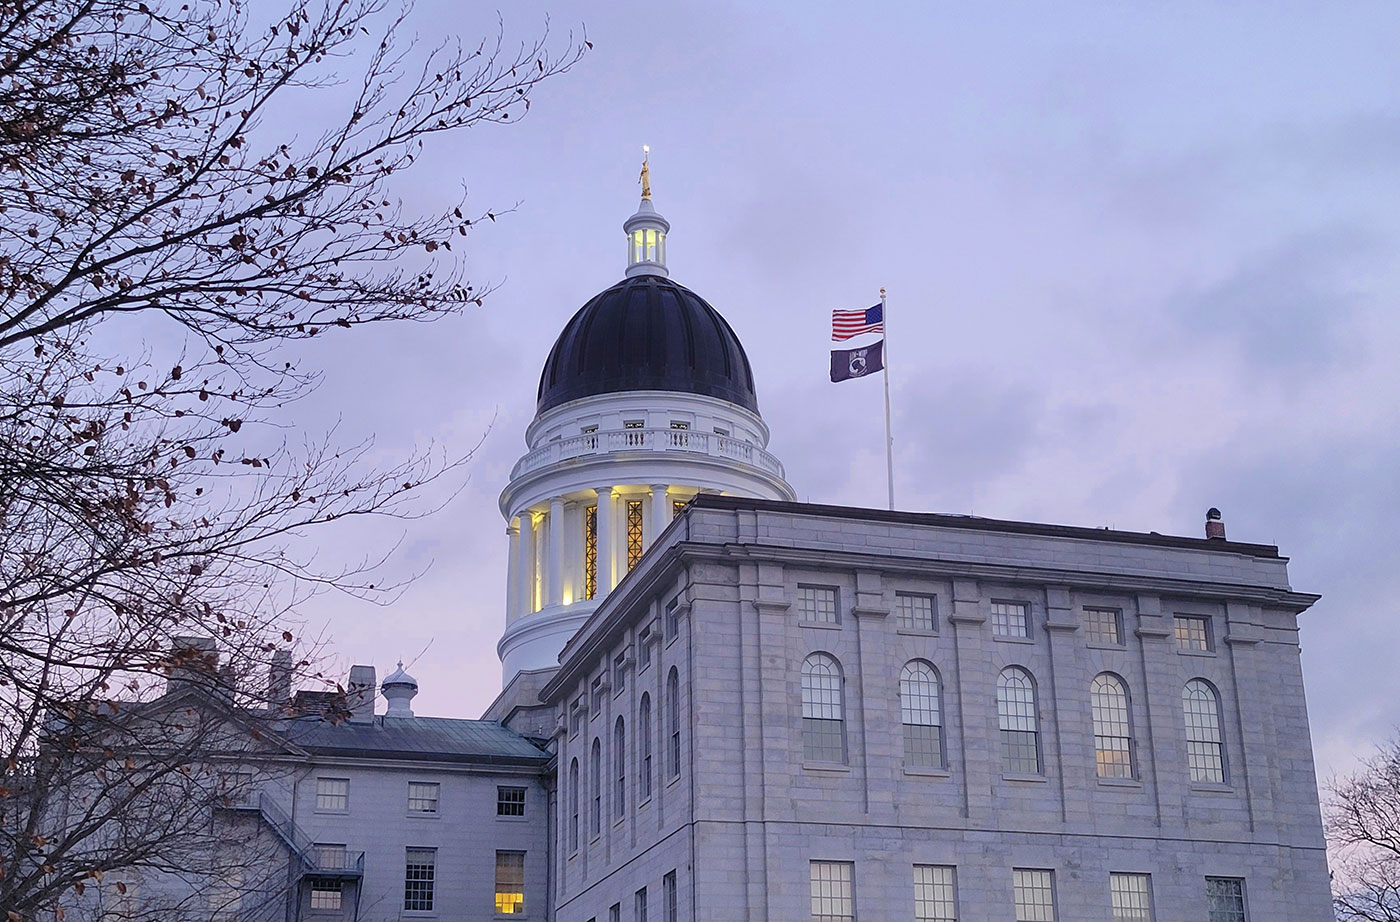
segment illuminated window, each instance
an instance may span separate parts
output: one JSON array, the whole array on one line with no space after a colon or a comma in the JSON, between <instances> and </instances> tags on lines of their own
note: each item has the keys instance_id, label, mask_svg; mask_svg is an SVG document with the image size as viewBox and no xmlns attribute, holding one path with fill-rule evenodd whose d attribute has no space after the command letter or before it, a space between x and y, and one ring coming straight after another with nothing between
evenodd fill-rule
<instances>
[{"instance_id":1,"label":"illuminated window","mask_svg":"<svg viewBox=\"0 0 1400 922\"><path fill-rule=\"evenodd\" d=\"M649 694L643 693L640 703L638 722L638 734L641 753L639 764L640 768L638 798L640 803L651 797L652 777L652 755L653 751L651 701Z\"/></svg>"},{"instance_id":2,"label":"illuminated window","mask_svg":"<svg viewBox=\"0 0 1400 922\"><path fill-rule=\"evenodd\" d=\"M807 586L799 585L798 591L799 620L823 623L838 624L840 621L837 605L837 588L827 586Z\"/></svg>"},{"instance_id":3,"label":"illuminated window","mask_svg":"<svg viewBox=\"0 0 1400 922\"><path fill-rule=\"evenodd\" d=\"M342 888L341 881L312 879L310 883L310 910L337 911L341 909Z\"/></svg>"},{"instance_id":4,"label":"illuminated window","mask_svg":"<svg viewBox=\"0 0 1400 922\"><path fill-rule=\"evenodd\" d=\"M681 743L679 682L677 669L673 667L669 673L666 692L670 739L669 754L669 773L673 779L681 776Z\"/></svg>"},{"instance_id":5,"label":"illuminated window","mask_svg":"<svg viewBox=\"0 0 1400 922\"><path fill-rule=\"evenodd\" d=\"M935 615L935 598L927 595L896 593L896 612L897 626L901 629L931 631L936 630Z\"/></svg>"},{"instance_id":6,"label":"illuminated window","mask_svg":"<svg viewBox=\"0 0 1400 922\"><path fill-rule=\"evenodd\" d=\"M622 717L618 717L615 724L614 737L614 773L615 777L614 798L614 812L615 818L620 819L624 816L626 800L626 739L624 721Z\"/></svg>"},{"instance_id":7,"label":"illuminated window","mask_svg":"<svg viewBox=\"0 0 1400 922\"><path fill-rule=\"evenodd\" d=\"M1016 922L1055 922L1054 904L1053 873L1048 870L1013 869L1013 884Z\"/></svg>"},{"instance_id":8,"label":"illuminated window","mask_svg":"<svg viewBox=\"0 0 1400 922\"><path fill-rule=\"evenodd\" d=\"M1214 689L1205 680L1193 679L1183 687L1183 706L1186 734L1189 773L1191 782L1222 783L1226 781L1223 740L1219 710L1219 700Z\"/></svg>"},{"instance_id":9,"label":"illuminated window","mask_svg":"<svg viewBox=\"0 0 1400 922\"><path fill-rule=\"evenodd\" d=\"M916 660L905 665L901 674L899 688L904 737L905 764L909 766L928 767L942 767L943 759L938 676L930 664Z\"/></svg>"},{"instance_id":10,"label":"illuminated window","mask_svg":"<svg viewBox=\"0 0 1400 922\"><path fill-rule=\"evenodd\" d=\"M1041 771L1039 755L1035 691L1030 675L1018 667L1009 667L1000 673L997 683L997 702L1004 771L1011 773L1036 774Z\"/></svg>"},{"instance_id":11,"label":"illuminated window","mask_svg":"<svg viewBox=\"0 0 1400 922\"><path fill-rule=\"evenodd\" d=\"M317 778L316 797L316 810L327 812L345 812L348 808L348 792L349 780L342 778Z\"/></svg>"},{"instance_id":12,"label":"illuminated window","mask_svg":"<svg viewBox=\"0 0 1400 922\"><path fill-rule=\"evenodd\" d=\"M1110 891L1113 916L1113 922L1152 922L1150 891L1150 876L1146 874L1110 873Z\"/></svg>"},{"instance_id":13,"label":"illuminated window","mask_svg":"<svg viewBox=\"0 0 1400 922\"><path fill-rule=\"evenodd\" d=\"M643 503L639 500L629 500L626 504L627 552L627 567L629 571L633 568L640 559L643 552Z\"/></svg>"},{"instance_id":14,"label":"illuminated window","mask_svg":"<svg viewBox=\"0 0 1400 922\"><path fill-rule=\"evenodd\" d=\"M525 817L526 797L526 787L498 786L497 815L507 817Z\"/></svg>"},{"instance_id":15,"label":"illuminated window","mask_svg":"<svg viewBox=\"0 0 1400 922\"><path fill-rule=\"evenodd\" d=\"M1228 878L1206 877L1206 890L1208 902L1209 922L1247 922L1245 905L1244 880L1236 878Z\"/></svg>"},{"instance_id":16,"label":"illuminated window","mask_svg":"<svg viewBox=\"0 0 1400 922\"><path fill-rule=\"evenodd\" d=\"M1198 616L1176 615L1174 619L1174 631L1178 649L1193 652L1208 652L1214 649L1208 618Z\"/></svg>"},{"instance_id":17,"label":"illuminated window","mask_svg":"<svg viewBox=\"0 0 1400 922\"><path fill-rule=\"evenodd\" d=\"M1029 606L1019 602L992 602L991 609L993 632L995 636L1025 638L1029 637Z\"/></svg>"},{"instance_id":18,"label":"illuminated window","mask_svg":"<svg viewBox=\"0 0 1400 922\"><path fill-rule=\"evenodd\" d=\"M431 912L434 908L435 866L436 848L407 848L403 907L405 911Z\"/></svg>"},{"instance_id":19,"label":"illuminated window","mask_svg":"<svg viewBox=\"0 0 1400 922\"><path fill-rule=\"evenodd\" d=\"M669 427L673 430L683 431L691 429L689 421L687 421L672 420Z\"/></svg>"},{"instance_id":20,"label":"illuminated window","mask_svg":"<svg viewBox=\"0 0 1400 922\"><path fill-rule=\"evenodd\" d=\"M1133 778L1129 705L1126 687L1116 676L1104 672L1091 682L1091 706L1098 778Z\"/></svg>"},{"instance_id":21,"label":"illuminated window","mask_svg":"<svg viewBox=\"0 0 1400 922\"><path fill-rule=\"evenodd\" d=\"M1084 622L1087 640L1094 643L1117 645L1122 645L1121 614L1115 609L1086 608L1084 612Z\"/></svg>"},{"instance_id":22,"label":"illuminated window","mask_svg":"<svg viewBox=\"0 0 1400 922\"><path fill-rule=\"evenodd\" d=\"M627 420L623 422L624 429L633 430L643 429L645 424L645 420Z\"/></svg>"},{"instance_id":23,"label":"illuminated window","mask_svg":"<svg viewBox=\"0 0 1400 922\"><path fill-rule=\"evenodd\" d=\"M842 692L842 677L839 663L832 657L822 653L814 653L804 660L801 671L801 694L804 758L809 761L841 763L845 762L845 746Z\"/></svg>"},{"instance_id":24,"label":"illuminated window","mask_svg":"<svg viewBox=\"0 0 1400 922\"><path fill-rule=\"evenodd\" d=\"M811 895L811 922L855 922L854 906L853 867L851 862L810 861Z\"/></svg>"},{"instance_id":25,"label":"illuminated window","mask_svg":"<svg viewBox=\"0 0 1400 922\"><path fill-rule=\"evenodd\" d=\"M584 597L591 600L595 598L597 589L597 560L598 556L597 537L597 505L586 507L584 515L584 582L585 586Z\"/></svg>"},{"instance_id":26,"label":"illuminated window","mask_svg":"<svg viewBox=\"0 0 1400 922\"><path fill-rule=\"evenodd\" d=\"M925 866L915 865L914 870L915 902L915 922L957 922L954 868L945 866Z\"/></svg>"},{"instance_id":27,"label":"illuminated window","mask_svg":"<svg viewBox=\"0 0 1400 922\"><path fill-rule=\"evenodd\" d=\"M524 914L524 873L525 853L518 851L496 851L495 885L495 910L497 914Z\"/></svg>"}]
</instances>

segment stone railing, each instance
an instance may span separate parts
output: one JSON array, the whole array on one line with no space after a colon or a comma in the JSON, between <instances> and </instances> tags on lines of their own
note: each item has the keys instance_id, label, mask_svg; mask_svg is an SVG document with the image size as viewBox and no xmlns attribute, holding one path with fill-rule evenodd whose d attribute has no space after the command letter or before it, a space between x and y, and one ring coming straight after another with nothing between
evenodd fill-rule
<instances>
[{"instance_id":1,"label":"stone railing","mask_svg":"<svg viewBox=\"0 0 1400 922\"><path fill-rule=\"evenodd\" d=\"M776 457L753 444L731 437L689 430L639 428L590 433L549 442L527 453L515 465L511 474L512 479L559 462L582 457L632 451L682 452L737 461L763 470L780 478L784 477L783 467Z\"/></svg>"}]
</instances>

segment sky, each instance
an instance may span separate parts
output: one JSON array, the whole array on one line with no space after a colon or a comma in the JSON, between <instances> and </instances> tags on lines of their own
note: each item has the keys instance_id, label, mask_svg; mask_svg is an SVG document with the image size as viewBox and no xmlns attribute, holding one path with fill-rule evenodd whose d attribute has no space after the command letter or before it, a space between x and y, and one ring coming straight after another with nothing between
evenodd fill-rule
<instances>
[{"instance_id":1,"label":"sky","mask_svg":"<svg viewBox=\"0 0 1400 922\"><path fill-rule=\"evenodd\" d=\"M1222 508L1230 538L1279 545L1295 588L1324 596L1302 619L1303 666L1321 779L1346 771L1400 725L1400 559L1394 534L1400 518L1400 268L1400 57L1393 54L1400 9L1390 3L1005 4L630 2L543 3L521 0L500 14L508 39L585 32L594 49L575 69L540 86L525 120L438 139L392 189L409 211L441 208L465 188L474 207L503 213L469 240L472 279L500 285L483 308L433 324L359 331L316 344L325 384L291 411L298 427L336 430L346 443L370 434L385 460L431 444L453 453L477 447L462 488L436 516L402 525L347 528L318 536L324 560L350 559L397 544L391 575L422 574L388 606L329 593L302 607L309 629L327 634L338 670L364 661L386 674L401 657L420 683L417 713L476 718L499 690L507 543L497 499L523 446L541 365L564 322L626 267L621 222L637 207L640 146L650 144L655 205L672 223L667 255L672 275L723 312L748 350L772 444L801 500L881 507L885 497L880 381L827 382L830 310L869 306L887 288L899 508L1200 536L1206 508ZM498 28L495 10L447 0L419 0L408 22L423 48L453 33L473 42Z\"/></svg>"}]
</instances>

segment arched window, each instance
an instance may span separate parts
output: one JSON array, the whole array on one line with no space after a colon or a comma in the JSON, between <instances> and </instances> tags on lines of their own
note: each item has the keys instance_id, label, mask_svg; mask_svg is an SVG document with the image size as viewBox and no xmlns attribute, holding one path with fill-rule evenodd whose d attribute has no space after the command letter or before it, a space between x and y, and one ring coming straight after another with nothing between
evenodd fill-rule
<instances>
[{"instance_id":1,"label":"arched window","mask_svg":"<svg viewBox=\"0 0 1400 922\"><path fill-rule=\"evenodd\" d=\"M904 739L905 764L909 766L942 767L944 762L941 727L939 684L937 673L927 661L915 660L906 664L901 673L899 687Z\"/></svg>"},{"instance_id":2,"label":"arched window","mask_svg":"<svg viewBox=\"0 0 1400 922\"><path fill-rule=\"evenodd\" d=\"M839 661L826 654L814 652L803 661L801 675L802 715L804 758L809 761L844 763L846 759L843 717L843 681Z\"/></svg>"},{"instance_id":3,"label":"arched window","mask_svg":"<svg viewBox=\"0 0 1400 922\"><path fill-rule=\"evenodd\" d=\"M579 805L579 789L580 783L578 758L574 758L571 763L569 773L569 780L570 792L569 796L570 812L569 845L571 851L577 851L579 842L579 822L580 818Z\"/></svg>"},{"instance_id":4,"label":"arched window","mask_svg":"<svg viewBox=\"0 0 1400 922\"><path fill-rule=\"evenodd\" d=\"M668 768L670 777L675 778L679 777L681 772L680 701L678 672L676 667L672 667L667 680L667 705L669 728Z\"/></svg>"},{"instance_id":5,"label":"arched window","mask_svg":"<svg viewBox=\"0 0 1400 922\"><path fill-rule=\"evenodd\" d=\"M1091 706L1096 756L1097 776L1104 778L1133 778L1129 699L1125 685L1118 677L1107 672L1095 677L1091 684Z\"/></svg>"},{"instance_id":6,"label":"arched window","mask_svg":"<svg viewBox=\"0 0 1400 922\"><path fill-rule=\"evenodd\" d=\"M626 742L624 722L623 717L618 717L615 724L614 737L615 789L615 797L614 812L615 818L621 818L624 814L626 800L625 796L626 786Z\"/></svg>"},{"instance_id":7,"label":"arched window","mask_svg":"<svg viewBox=\"0 0 1400 922\"><path fill-rule=\"evenodd\" d=\"M1037 774L1041 772L1038 738L1037 712L1034 685L1030 674L1023 669L1014 666L1004 669L999 675L997 683L997 702L1004 771L1012 773Z\"/></svg>"},{"instance_id":8,"label":"arched window","mask_svg":"<svg viewBox=\"0 0 1400 922\"><path fill-rule=\"evenodd\" d=\"M1203 679L1193 679L1184 686L1182 698L1186 733L1189 774L1191 782L1226 783L1226 776L1223 740L1218 696L1214 688Z\"/></svg>"},{"instance_id":9,"label":"arched window","mask_svg":"<svg viewBox=\"0 0 1400 922\"><path fill-rule=\"evenodd\" d=\"M643 801L651 796L652 774L652 757L653 747L651 721L651 700L648 694L644 693L641 698L639 711L638 732L640 751L639 791L638 796L639 801Z\"/></svg>"},{"instance_id":10,"label":"arched window","mask_svg":"<svg viewBox=\"0 0 1400 922\"><path fill-rule=\"evenodd\" d=\"M590 817L590 832L594 837L601 833L601 792L604 784L601 759L601 746L599 738L595 737L592 747L591 761L592 805Z\"/></svg>"}]
</instances>

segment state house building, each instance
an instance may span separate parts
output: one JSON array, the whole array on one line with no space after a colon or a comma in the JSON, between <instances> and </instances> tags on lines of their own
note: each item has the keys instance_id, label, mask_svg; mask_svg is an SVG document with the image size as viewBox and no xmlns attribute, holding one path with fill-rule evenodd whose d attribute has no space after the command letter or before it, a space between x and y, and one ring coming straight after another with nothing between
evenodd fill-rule
<instances>
[{"instance_id":1,"label":"state house building","mask_svg":"<svg viewBox=\"0 0 1400 922\"><path fill-rule=\"evenodd\" d=\"M268 782L246 805L285 840L292 891L273 914L298 919L528 919L564 922L1049 922L1254 922L1331 920L1329 883L1299 656L1299 617L1319 597L1293 590L1277 547L1229 541L1214 509L1200 538L799 503L768 443L751 363L730 324L700 296L668 277L668 231L645 186L640 209L626 221L626 277L589 300L568 322L545 361L526 448L500 498L510 543L501 655L505 688L480 721L412 716L413 679L400 670L380 685L388 712L375 714L373 670L357 666L355 716L340 726L298 717L285 728L303 765L294 782Z\"/></svg>"}]
</instances>

